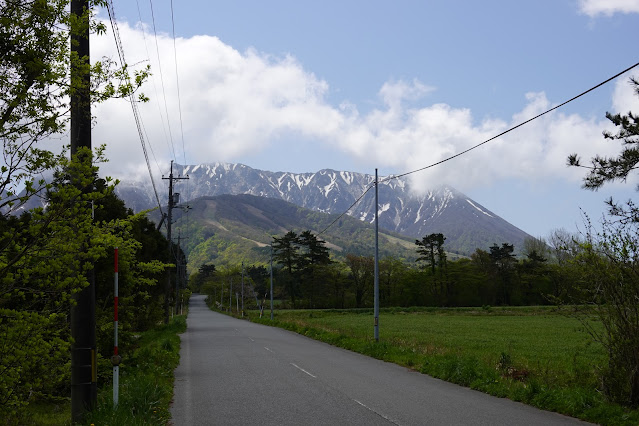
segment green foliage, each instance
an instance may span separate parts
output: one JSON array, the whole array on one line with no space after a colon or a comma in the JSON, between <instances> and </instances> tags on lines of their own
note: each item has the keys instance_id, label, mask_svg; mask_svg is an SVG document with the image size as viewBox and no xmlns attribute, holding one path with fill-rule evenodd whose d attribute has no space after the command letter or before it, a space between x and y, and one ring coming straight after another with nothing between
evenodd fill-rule
<instances>
[{"instance_id":1,"label":"green foliage","mask_svg":"<svg viewBox=\"0 0 639 426\"><path fill-rule=\"evenodd\" d=\"M37 209L18 217L1 217L0 246L0 367L0 415L18 416L21 408L32 401L58 399L69 395L69 332L67 317L73 303L73 295L88 284L86 272L93 268L96 273L96 302L98 351L108 356L113 348L113 249L119 247L121 348L125 348L132 343L132 330L144 330L157 321L159 308L156 286L157 276L166 266L151 250L142 252L141 242L133 237L138 234L149 238L149 227L155 234L155 239L164 239L143 215L131 215L113 194L113 184L96 178L97 168L92 165L90 152L83 149L71 161L63 159L56 173L56 178L48 193L49 204L47 209ZM96 188L90 192L83 190L86 186ZM92 218L94 206L97 218Z\"/></svg>"},{"instance_id":2,"label":"green foliage","mask_svg":"<svg viewBox=\"0 0 639 426\"><path fill-rule=\"evenodd\" d=\"M364 306L365 299L370 295L373 288L374 274L374 258L369 256L358 256L351 254L347 254L346 259L346 263L350 270L350 274L349 276L355 296L355 307L360 308Z\"/></svg>"},{"instance_id":3,"label":"green foliage","mask_svg":"<svg viewBox=\"0 0 639 426\"><path fill-rule=\"evenodd\" d=\"M636 350L639 346L639 311L637 303L639 299L639 272L637 268L639 253L639 224L635 222L627 223L613 223L605 221L603 230L597 235L590 227L582 252L574 260L575 270L580 280L579 292L574 298L582 304L577 312L585 327L597 342L601 343L607 351L608 363L602 370L603 391L613 401L634 407L639 407L639 355ZM592 322L593 316L597 319L597 323Z\"/></svg>"},{"instance_id":4,"label":"green foliage","mask_svg":"<svg viewBox=\"0 0 639 426\"><path fill-rule=\"evenodd\" d=\"M16 209L30 198L47 190L48 185L37 177L56 166L64 156L38 146L39 142L53 135L65 133L69 117L70 96L86 84L77 77L71 78L71 69L89 69L92 85L89 89L92 102L102 102L115 97L127 97L136 91L148 75L148 69L131 73L126 66L119 68L114 61L105 58L88 67L86 60L70 53L69 33L79 34L87 29L87 21L92 33L103 33L106 27L91 18L94 10L91 6L84 16L79 18L70 14L67 0L17 0L1 2L0 10L0 97L3 101L0 107L0 137L3 147L3 161L0 170L0 208L4 213ZM104 5L104 0L95 0L90 5Z\"/></svg>"},{"instance_id":5,"label":"green foliage","mask_svg":"<svg viewBox=\"0 0 639 426\"><path fill-rule=\"evenodd\" d=\"M639 407L639 290L639 275L637 269L639 246L639 208L630 200L625 206L616 203L611 199L607 202L609 207L609 217L604 219L601 233L595 233L589 223L585 242L581 246L581 251L574 261L578 275L582 280L574 297L576 301L591 308L585 312L584 324L596 340L607 348L608 364L603 371L603 390L611 400L633 407ZM618 180L625 181L639 162L639 116L630 112L626 115L606 113L606 117L619 129L617 133L604 132L604 137L609 140L622 142L622 152L616 157L603 157L598 155L592 158L588 173L584 179L584 187L593 190L599 189L606 183ZM593 328L588 321L589 315L595 315L603 325L603 331ZM581 167L577 153L568 157L568 165ZM635 93L639 96L639 81L631 77Z\"/></svg>"},{"instance_id":6,"label":"green foliage","mask_svg":"<svg viewBox=\"0 0 639 426\"><path fill-rule=\"evenodd\" d=\"M20 423L22 406L35 401L56 400L68 396L69 356L69 334L67 318L75 294L88 285L86 275L92 270L101 271L101 262L111 257L114 246L121 246L123 275L136 283L129 294L125 288L122 299L126 307L135 297L144 299L146 290L154 285L152 276L165 267L156 259L135 258L141 245L130 235L140 230L141 218L126 219L127 214L116 217L97 214L97 224L92 219L92 205L103 205L113 194L113 182L96 180L97 164L103 160L103 146L94 153L80 148L71 162L62 147L44 149L39 142L67 132L71 96L87 88L92 102L103 102L112 98L132 96L148 75L148 69L131 73L127 66L119 67L108 58L91 64L70 50L69 35L76 36L87 31L96 34L105 33L106 27L93 19L94 6L106 4L103 0L89 1L90 6L80 18L71 14L66 0L18 0L0 2L0 140L4 149L0 169L0 363L0 418L16 419ZM48 203L46 209L38 208L17 217L11 215L36 195ZM105 313L98 308L98 332L104 328ZM91 76L91 87L78 75L77 70L87 71ZM40 175L54 171L54 181L46 184ZM140 321L142 311L138 311L129 318Z\"/></svg>"},{"instance_id":7,"label":"green foliage","mask_svg":"<svg viewBox=\"0 0 639 426\"><path fill-rule=\"evenodd\" d=\"M8 309L0 309L0 376L0 415L8 417L14 416L33 399L40 397L59 394L67 388L70 375L68 355L70 347L65 325L66 319L62 314L42 314L34 312L24 312Z\"/></svg>"},{"instance_id":8,"label":"green foliage","mask_svg":"<svg viewBox=\"0 0 639 426\"><path fill-rule=\"evenodd\" d=\"M32 398L60 396L66 393L65 381L68 376L68 330L66 326L66 315L71 306L73 294L87 285L84 260L97 260L104 248L90 242L100 241L101 230L91 225L91 200L100 200L109 189L87 193L66 181L63 176L76 175L78 187L91 181L94 169L86 152L82 152L72 161L63 161L54 191L50 192L50 205L46 210L38 209L19 218L0 219L3 223L0 239L0 333L4 336L0 361L0 370L4 372L0 390L0 414L13 414Z\"/></svg>"}]
</instances>

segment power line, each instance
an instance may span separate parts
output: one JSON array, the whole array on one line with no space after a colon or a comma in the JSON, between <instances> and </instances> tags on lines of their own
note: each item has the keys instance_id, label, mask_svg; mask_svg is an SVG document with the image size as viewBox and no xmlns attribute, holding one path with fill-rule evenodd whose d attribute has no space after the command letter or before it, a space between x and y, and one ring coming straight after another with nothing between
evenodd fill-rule
<instances>
[{"instance_id":1,"label":"power line","mask_svg":"<svg viewBox=\"0 0 639 426\"><path fill-rule=\"evenodd\" d=\"M348 209L341 214L332 222L325 228L320 232L317 234L318 236L322 234L331 227L340 219L345 215L365 196L368 191L372 189L376 185L372 184L374 185L369 185L366 189L351 205Z\"/></svg>"},{"instance_id":2,"label":"power line","mask_svg":"<svg viewBox=\"0 0 639 426\"><path fill-rule=\"evenodd\" d=\"M173 141L171 129L167 103L166 98L166 91L164 85L159 48L155 21L152 0L149 0L153 25L154 36L155 38L156 50L158 61L158 66L160 74L160 77L162 88L167 124L169 132L169 136L170 144L169 148L173 155L172 157L175 161L176 158L175 149Z\"/></svg>"},{"instance_id":3,"label":"power line","mask_svg":"<svg viewBox=\"0 0 639 426\"><path fill-rule=\"evenodd\" d=\"M178 105L180 125L183 153L184 165L187 165L186 159L184 138L183 125L181 105L181 102L178 69L177 52L175 38L175 26L173 6L173 0L170 1L171 10L172 31L173 41L174 56L175 64L176 82L178 101Z\"/></svg>"},{"instance_id":4,"label":"power line","mask_svg":"<svg viewBox=\"0 0 639 426\"><path fill-rule=\"evenodd\" d=\"M137 7L139 20L145 48L150 63L151 56L148 48L146 36L146 32L144 28L139 2L139 0L136 0ZM149 141L149 147L155 163L159 173L161 174L162 170L158 162L154 151L146 130L143 125L144 133L146 136L147 141ZM169 144L169 140L161 108L159 101L157 104L161 123L162 123L162 128L167 145ZM155 79L151 79L156 98L159 98L157 87Z\"/></svg>"},{"instance_id":5,"label":"power line","mask_svg":"<svg viewBox=\"0 0 639 426\"><path fill-rule=\"evenodd\" d=\"M583 92L564 102L510 128L486 140L459 153L447 158L419 169L397 175L390 176L380 181L380 183L405 176L434 167L435 166L446 162L463 155L514 130L555 110L575 100L600 87L638 66L639 66L639 62L633 65L600 83Z\"/></svg>"},{"instance_id":6,"label":"power line","mask_svg":"<svg viewBox=\"0 0 639 426\"><path fill-rule=\"evenodd\" d=\"M439 165L461 156L506 134L557 109L558 109L573 101L606 84L627 72L639 66L638 62L609 78L560 104L541 113L502 132L459 153L421 168L400 174L387 177L378 181L378 184L419 172ZM318 234L321 235L334 225L337 221L351 210L364 196L375 185L370 185L364 192L353 204Z\"/></svg>"},{"instance_id":7,"label":"power line","mask_svg":"<svg viewBox=\"0 0 639 426\"><path fill-rule=\"evenodd\" d=\"M149 173L155 197L161 214L164 215L153 176L144 139L142 122L134 95L132 92L129 96L135 121L143 152ZM122 44L118 29L112 0L107 1L107 8L113 32L116 46L122 67L126 65Z\"/></svg>"},{"instance_id":8,"label":"power line","mask_svg":"<svg viewBox=\"0 0 639 426\"><path fill-rule=\"evenodd\" d=\"M184 136L181 103L180 87L179 83L178 64L176 44L175 27L173 0L170 3L171 13L172 31L173 43L175 66L176 83L178 102L178 106L180 127L180 131L182 143L184 166L187 165ZM188 233L190 229L189 222L189 213L187 208L186 215L187 240L189 238ZM187 181L186 190L187 196L185 197L187 202L190 200L190 192L189 181Z\"/></svg>"}]
</instances>

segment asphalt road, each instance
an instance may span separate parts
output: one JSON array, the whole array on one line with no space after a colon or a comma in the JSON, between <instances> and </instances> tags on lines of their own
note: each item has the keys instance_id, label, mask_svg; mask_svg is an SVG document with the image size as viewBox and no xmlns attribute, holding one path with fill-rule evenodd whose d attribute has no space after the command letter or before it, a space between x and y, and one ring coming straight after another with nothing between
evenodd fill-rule
<instances>
[{"instance_id":1,"label":"asphalt road","mask_svg":"<svg viewBox=\"0 0 639 426\"><path fill-rule=\"evenodd\" d=\"M235 424L302 425L570 425L585 423L554 413L542 411L516 402L491 396L429 377L411 370L328 345L285 330L252 323L210 311L204 303L204 295L194 295L191 299L186 332L182 335L181 360L175 372L174 402L171 409L174 425L231 425Z\"/></svg>"}]
</instances>

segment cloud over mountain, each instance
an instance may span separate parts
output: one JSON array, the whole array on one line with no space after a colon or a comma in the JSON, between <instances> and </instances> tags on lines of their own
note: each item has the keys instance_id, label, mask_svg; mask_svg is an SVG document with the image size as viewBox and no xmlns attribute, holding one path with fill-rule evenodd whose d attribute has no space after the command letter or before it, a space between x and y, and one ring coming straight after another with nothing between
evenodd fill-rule
<instances>
[{"instance_id":1,"label":"cloud over mountain","mask_svg":"<svg viewBox=\"0 0 639 426\"><path fill-rule=\"evenodd\" d=\"M551 99L543 92L522 93L522 109L509 118L477 117L467 108L440 103L428 103L429 95L436 89L420 81L395 80L384 83L377 94L378 102L372 105L355 105L346 98L337 105L328 100L334 97L329 83L308 70L291 55L276 56L250 49L241 53L212 35L175 39L179 69L181 114L178 107L173 41L167 34L157 34L157 45L161 66L148 28L120 22L119 26L129 64L142 63L150 57L154 77L143 89L153 101L140 107L147 139L151 144L153 166L167 172L166 157L189 163L200 161L243 161L246 155L265 155L282 158L297 155L290 151L301 146L299 155L324 155L328 158L348 157L365 168L383 167L400 172L417 169L440 161L469 148L555 105L564 99ZM565 167L566 156L577 151L585 158L615 151L601 136L601 131L609 127L608 120L556 111L441 167L413 176L414 188L426 188L445 182L465 190L500 179L518 178L531 181L560 179L578 182L583 173ZM95 143L107 143L110 162L102 168L108 173L143 173L143 157L129 105L124 101L113 101L95 108L97 123L94 134ZM619 108L633 102L632 89L624 82L618 82L611 107ZM96 56L114 56L111 37L95 37L92 49ZM273 168L292 169L282 162Z\"/></svg>"}]
</instances>

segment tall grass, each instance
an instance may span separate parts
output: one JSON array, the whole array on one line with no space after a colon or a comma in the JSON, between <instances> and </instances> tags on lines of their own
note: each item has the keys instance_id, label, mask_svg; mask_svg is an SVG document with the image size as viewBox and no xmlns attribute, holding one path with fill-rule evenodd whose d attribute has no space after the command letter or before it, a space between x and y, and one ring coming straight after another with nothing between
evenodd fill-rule
<instances>
[{"instance_id":1,"label":"tall grass","mask_svg":"<svg viewBox=\"0 0 639 426\"><path fill-rule=\"evenodd\" d=\"M130 355L124 355L120 368L119 405L114 410L113 403L113 391L110 373L113 369L108 360L101 359L99 365L99 376L104 386L99 390L97 407L87 415L83 424L104 426L166 425L170 418L169 406L173 395L174 370L179 362L180 339L178 335L186 330L186 316L174 316L169 324L159 326L140 335L134 352ZM29 404L18 417L7 419L0 419L0 424L50 426L71 425L71 406L69 398L59 398L59 401L41 401Z\"/></svg>"},{"instance_id":2,"label":"tall grass","mask_svg":"<svg viewBox=\"0 0 639 426\"><path fill-rule=\"evenodd\" d=\"M129 359L124 358L120 368L119 402L116 408L113 407L113 391L112 386L104 387L98 395L98 406L87 417L85 425L132 425L166 425L170 418L169 407L173 393L174 370L179 363L180 339L178 335L186 330L186 323L185 316L175 316L169 324L160 326L141 335L138 348Z\"/></svg>"}]
</instances>

